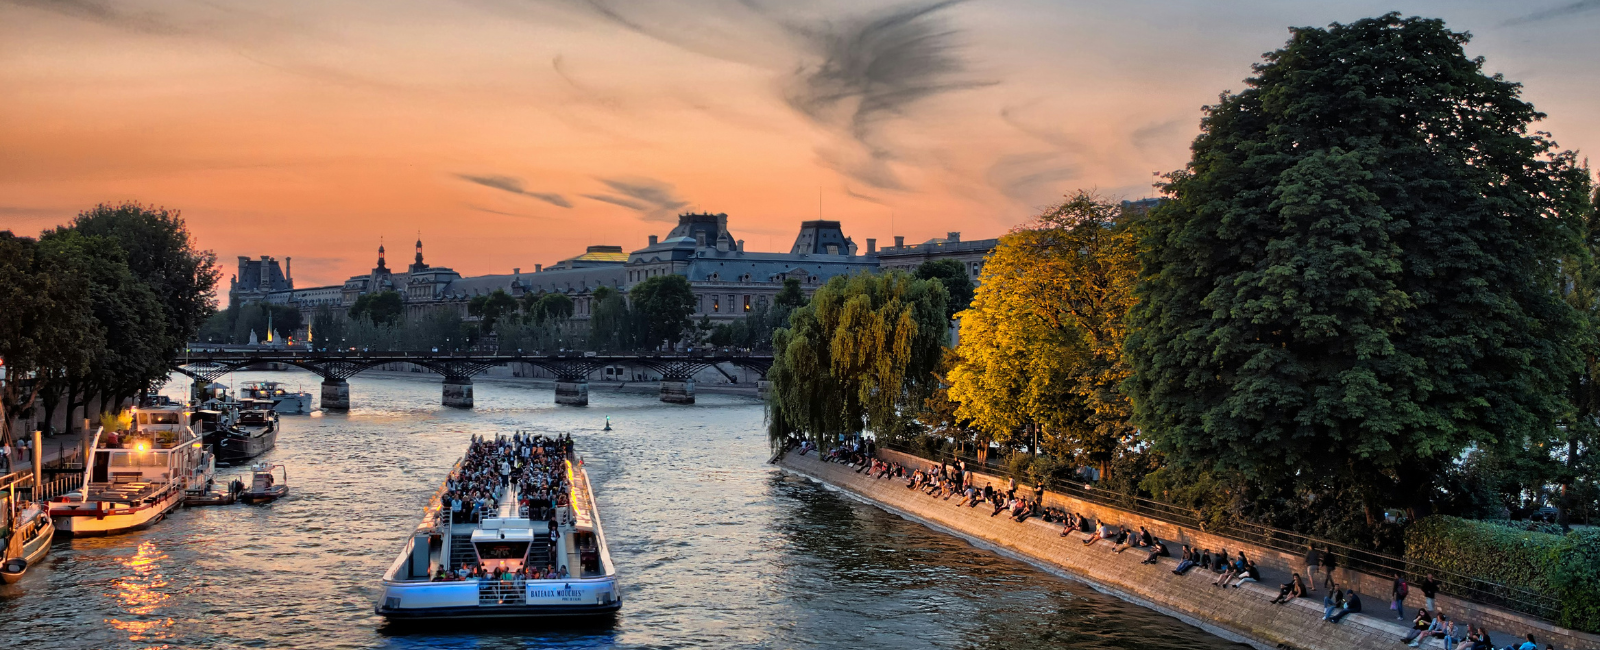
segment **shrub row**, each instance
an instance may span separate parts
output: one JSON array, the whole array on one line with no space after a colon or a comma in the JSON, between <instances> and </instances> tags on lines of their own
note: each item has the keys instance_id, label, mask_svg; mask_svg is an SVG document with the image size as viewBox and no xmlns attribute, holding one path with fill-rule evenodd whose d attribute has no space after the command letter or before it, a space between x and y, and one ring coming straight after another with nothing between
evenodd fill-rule
<instances>
[{"instance_id":1,"label":"shrub row","mask_svg":"<svg viewBox=\"0 0 1600 650\"><path fill-rule=\"evenodd\" d=\"M1431 516L1413 523L1406 532L1406 556L1408 560L1479 580L1498 584L1533 593L1554 595L1561 603L1557 623L1565 627L1590 632L1600 632L1600 531L1588 530L1562 535L1516 529L1493 523L1445 516Z\"/></svg>"}]
</instances>

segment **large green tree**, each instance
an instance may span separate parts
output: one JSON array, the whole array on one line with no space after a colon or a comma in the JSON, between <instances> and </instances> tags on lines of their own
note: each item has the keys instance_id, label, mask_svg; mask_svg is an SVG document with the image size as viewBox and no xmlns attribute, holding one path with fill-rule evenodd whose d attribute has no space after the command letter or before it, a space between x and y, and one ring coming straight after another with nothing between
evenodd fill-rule
<instances>
[{"instance_id":1,"label":"large green tree","mask_svg":"<svg viewBox=\"0 0 1600 650\"><path fill-rule=\"evenodd\" d=\"M362 294L349 309L348 314L351 319L357 321L368 320L378 325L394 325L399 321L404 309L404 303L399 293L394 291L380 291Z\"/></svg>"},{"instance_id":2,"label":"large green tree","mask_svg":"<svg viewBox=\"0 0 1600 650\"><path fill-rule=\"evenodd\" d=\"M923 262L915 270L915 276L920 279L931 279L939 281L945 288L950 298L947 312L952 318L957 313L968 308L974 296L974 285L963 263L953 259L940 259Z\"/></svg>"},{"instance_id":3,"label":"large green tree","mask_svg":"<svg viewBox=\"0 0 1600 650\"><path fill-rule=\"evenodd\" d=\"M1225 95L1206 111L1190 164L1165 186L1173 200L1151 211L1140 293L1128 346L1135 373L1130 386L1142 432L1179 465L1235 476L1261 494L1297 487L1309 495L1343 493L1374 514L1377 506L1427 506L1439 476L1466 448L1548 431L1564 408L1563 392L1575 367L1575 311L1558 294L1556 261L1571 251L1575 239L1565 211L1572 159L1530 126L1543 116L1520 97L1520 85L1483 72L1484 61L1466 56L1468 37L1435 20L1389 16L1294 31L1286 47L1266 55L1242 93Z\"/></svg>"},{"instance_id":4,"label":"large green tree","mask_svg":"<svg viewBox=\"0 0 1600 650\"><path fill-rule=\"evenodd\" d=\"M104 236L113 240L125 251L128 267L135 276L150 287L162 304L168 337L181 343L192 339L202 324L215 310L215 285L220 276L214 253L196 248L185 223L178 211L128 202L120 204L101 204L78 215L70 227L88 236Z\"/></svg>"},{"instance_id":5,"label":"large green tree","mask_svg":"<svg viewBox=\"0 0 1600 650\"><path fill-rule=\"evenodd\" d=\"M468 311L469 315L480 317L480 329L485 333L493 331L497 323L506 317L516 314L519 304L516 299L502 289L497 289L490 293L473 297L468 304Z\"/></svg>"},{"instance_id":6,"label":"large green tree","mask_svg":"<svg viewBox=\"0 0 1600 650\"><path fill-rule=\"evenodd\" d=\"M696 298L686 278L680 275L668 274L649 278L631 288L629 295L632 310L637 318L639 329L639 341L643 346L652 348L662 344L672 345L679 341L691 325L691 317L696 309Z\"/></svg>"},{"instance_id":7,"label":"large green tree","mask_svg":"<svg viewBox=\"0 0 1600 650\"><path fill-rule=\"evenodd\" d=\"M901 436L937 386L936 374L948 328L946 312L948 297L942 284L933 280L920 280L902 271L834 277L814 294L810 302L794 311L787 327L774 333L774 363L770 371L769 431L776 445L798 434L830 446L836 436L871 429L884 439Z\"/></svg>"},{"instance_id":8,"label":"large green tree","mask_svg":"<svg viewBox=\"0 0 1600 650\"><path fill-rule=\"evenodd\" d=\"M51 380L60 372L85 372L90 360L87 351L103 346L103 335L93 315L88 278L58 256L42 248L35 239L16 236L8 230L0 232L0 363L4 363L6 378L0 400L0 440L15 441L17 432L11 431L12 420L33 408L41 392L51 388ZM28 375L45 370L44 376L30 381Z\"/></svg>"}]
</instances>

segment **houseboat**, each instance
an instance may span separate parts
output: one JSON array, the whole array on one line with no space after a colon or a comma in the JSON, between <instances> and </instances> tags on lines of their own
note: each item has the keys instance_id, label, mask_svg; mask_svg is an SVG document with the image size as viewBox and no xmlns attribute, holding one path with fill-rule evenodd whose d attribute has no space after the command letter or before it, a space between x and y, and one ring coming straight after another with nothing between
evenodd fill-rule
<instances>
[{"instance_id":1,"label":"houseboat","mask_svg":"<svg viewBox=\"0 0 1600 650\"><path fill-rule=\"evenodd\" d=\"M383 575L376 612L394 623L409 621L495 620L513 624L537 620L546 625L581 618L610 617L622 606L617 570L611 559L587 474L568 439L519 434L509 438L475 439L430 500L419 526L408 536L398 557ZM513 459L523 460L521 466L509 471ZM472 496L497 493L498 498Z\"/></svg>"},{"instance_id":2,"label":"houseboat","mask_svg":"<svg viewBox=\"0 0 1600 650\"><path fill-rule=\"evenodd\" d=\"M29 568L37 564L49 550L55 529L47 510L38 503L19 503L15 498L4 501L6 507L4 527L0 527L0 583L7 584L18 582Z\"/></svg>"},{"instance_id":3,"label":"houseboat","mask_svg":"<svg viewBox=\"0 0 1600 650\"><path fill-rule=\"evenodd\" d=\"M258 381L243 383L238 392L241 398L271 401L274 412L281 414L294 415L309 414L312 410L312 395L308 392L287 390L281 383L272 381Z\"/></svg>"},{"instance_id":4,"label":"houseboat","mask_svg":"<svg viewBox=\"0 0 1600 650\"><path fill-rule=\"evenodd\" d=\"M145 528L159 521L169 512L183 503L187 488L196 481L203 482L210 479L210 469L201 439L188 425L184 406L169 403L133 408L133 427L124 434L97 432L91 442L92 453L87 460L84 487L49 502L49 514L60 533L72 536L110 535Z\"/></svg>"}]
</instances>

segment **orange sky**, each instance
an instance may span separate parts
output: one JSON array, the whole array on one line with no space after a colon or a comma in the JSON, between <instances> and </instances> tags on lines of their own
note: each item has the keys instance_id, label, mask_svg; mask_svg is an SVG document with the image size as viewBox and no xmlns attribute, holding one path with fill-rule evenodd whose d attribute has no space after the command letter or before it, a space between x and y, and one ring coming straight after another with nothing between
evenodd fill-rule
<instances>
[{"instance_id":1,"label":"orange sky","mask_svg":"<svg viewBox=\"0 0 1600 650\"><path fill-rule=\"evenodd\" d=\"M553 262L599 242L637 248L685 209L727 212L732 230L754 250L787 250L801 219L837 218L858 244L899 234L917 242L957 229L968 239L997 236L1061 194L1083 186L1117 199L1151 196L1152 173L1182 167L1204 103L1241 86L1252 62L1287 39L1286 27L1352 20L1390 10L1439 17L1476 36L1469 53L1487 57L1489 69L1526 84L1526 97L1551 117L1541 126L1568 148L1600 145L1599 2L1232 2L1204 8L1186 2L985 1L934 3L608 0L484 0L292 1L0 0L0 226L30 235L100 201L136 200L181 209L203 246L214 250L230 274L237 255L292 257L298 287L332 283L369 268L380 238L403 260L420 230L430 262L476 275Z\"/></svg>"}]
</instances>

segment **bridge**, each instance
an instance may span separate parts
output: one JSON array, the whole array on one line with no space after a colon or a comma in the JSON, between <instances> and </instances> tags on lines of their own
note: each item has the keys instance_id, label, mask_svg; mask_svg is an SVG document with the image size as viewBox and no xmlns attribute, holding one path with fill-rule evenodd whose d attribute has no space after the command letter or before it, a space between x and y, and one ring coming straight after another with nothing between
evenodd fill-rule
<instances>
[{"instance_id":1,"label":"bridge","mask_svg":"<svg viewBox=\"0 0 1600 650\"><path fill-rule=\"evenodd\" d=\"M192 378L198 388L232 372L259 364L283 364L305 369L321 377L321 408L326 411L344 411L350 408L349 377L384 364L408 363L443 376L443 404L450 407L473 408L472 378L494 367L517 363L542 368L555 376L556 403L581 407L588 404L588 378L593 372L613 364L646 368L660 375L661 401L691 405L695 402L694 376L709 368L733 379L720 365L727 364L757 373L764 381L773 361L772 355L715 349L690 352L604 353L582 352L543 353L363 351L318 351L271 348L246 349L206 347L195 343L178 354L171 369Z\"/></svg>"}]
</instances>

